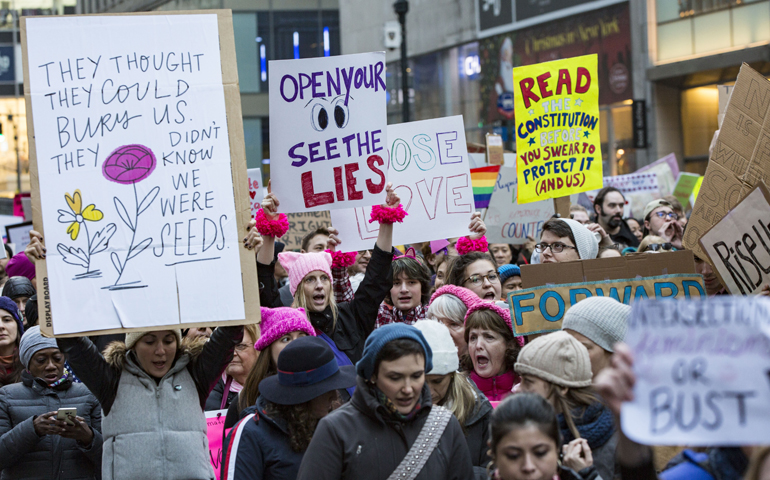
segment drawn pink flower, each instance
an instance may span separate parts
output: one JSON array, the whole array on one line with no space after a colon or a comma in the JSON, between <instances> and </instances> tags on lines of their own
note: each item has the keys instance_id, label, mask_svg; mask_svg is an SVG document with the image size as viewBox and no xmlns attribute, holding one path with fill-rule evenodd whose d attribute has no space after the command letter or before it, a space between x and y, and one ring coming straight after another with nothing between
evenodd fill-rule
<instances>
[{"instance_id":1,"label":"drawn pink flower","mask_svg":"<svg viewBox=\"0 0 770 480\"><path fill-rule=\"evenodd\" d=\"M103 174L108 180L125 185L137 183L146 178L152 173L156 166L156 158L152 151L146 146L135 144L122 146L114 150L107 158L103 164Z\"/></svg>"}]
</instances>

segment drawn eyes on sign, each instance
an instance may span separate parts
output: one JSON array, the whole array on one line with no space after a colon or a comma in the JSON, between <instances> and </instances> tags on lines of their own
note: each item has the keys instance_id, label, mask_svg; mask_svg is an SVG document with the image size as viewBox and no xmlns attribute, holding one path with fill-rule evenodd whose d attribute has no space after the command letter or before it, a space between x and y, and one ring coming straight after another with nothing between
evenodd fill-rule
<instances>
[{"instance_id":1,"label":"drawn eyes on sign","mask_svg":"<svg viewBox=\"0 0 770 480\"><path fill-rule=\"evenodd\" d=\"M336 99L333 103L334 111L334 117L336 125L341 129L346 127L349 121L349 111L348 107L344 102L344 98L341 97Z\"/></svg>"},{"instance_id":2,"label":"drawn eyes on sign","mask_svg":"<svg viewBox=\"0 0 770 480\"><path fill-rule=\"evenodd\" d=\"M317 131L323 131L327 128L329 121L328 114L325 107L318 103L313 106L311 113L311 124L313 128Z\"/></svg>"}]
</instances>

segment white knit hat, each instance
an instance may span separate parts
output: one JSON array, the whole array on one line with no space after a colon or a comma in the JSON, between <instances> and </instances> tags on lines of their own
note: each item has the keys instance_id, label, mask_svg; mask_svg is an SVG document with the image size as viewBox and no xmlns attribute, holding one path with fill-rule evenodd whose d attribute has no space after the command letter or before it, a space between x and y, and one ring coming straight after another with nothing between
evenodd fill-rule
<instances>
[{"instance_id":1,"label":"white knit hat","mask_svg":"<svg viewBox=\"0 0 770 480\"><path fill-rule=\"evenodd\" d=\"M434 320L420 320L413 324L414 327L421 331L432 351L433 355L433 368L425 374L436 375L443 375L458 371L459 365L458 350L452 338L448 328L441 322Z\"/></svg>"},{"instance_id":2,"label":"white knit hat","mask_svg":"<svg viewBox=\"0 0 770 480\"><path fill-rule=\"evenodd\" d=\"M571 388L578 388L590 386L592 382L592 372L590 358L587 349L570 334L563 331L558 331L536 338L521 349L514 367L516 373L534 376L556 385Z\"/></svg>"},{"instance_id":3,"label":"white knit hat","mask_svg":"<svg viewBox=\"0 0 770 480\"><path fill-rule=\"evenodd\" d=\"M144 336L150 333L154 333L151 331L142 331L138 332L130 332L126 334L125 340L126 348L130 349ZM182 340L181 329L167 329L176 335L177 343L177 348L179 348L181 344Z\"/></svg>"},{"instance_id":4,"label":"white knit hat","mask_svg":"<svg viewBox=\"0 0 770 480\"><path fill-rule=\"evenodd\" d=\"M609 297L594 296L585 299L569 308L564 317L561 329L574 331L583 335L606 351L614 352L613 348L615 344L624 340L627 330L627 322L632 308Z\"/></svg>"},{"instance_id":5,"label":"white knit hat","mask_svg":"<svg viewBox=\"0 0 770 480\"><path fill-rule=\"evenodd\" d=\"M582 260L589 259L594 259L598 256L599 246L598 241L594 233L587 229L585 226L574 220L566 218L559 218L568 225L572 232L576 245L575 245Z\"/></svg>"}]
</instances>

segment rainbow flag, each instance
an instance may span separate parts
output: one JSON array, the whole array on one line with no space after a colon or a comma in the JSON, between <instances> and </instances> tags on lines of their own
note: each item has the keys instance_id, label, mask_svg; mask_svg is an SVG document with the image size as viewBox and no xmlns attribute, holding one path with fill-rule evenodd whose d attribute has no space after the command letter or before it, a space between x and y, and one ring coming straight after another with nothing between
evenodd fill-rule
<instances>
[{"instance_id":1,"label":"rainbow flag","mask_svg":"<svg viewBox=\"0 0 770 480\"><path fill-rule=\"evenodd\" d=\"M500 166L488 166L472 169L470 170L475 206L476 209L483 209L488 207L494 188L497 179Z\"/></svg>"}]
</instances>

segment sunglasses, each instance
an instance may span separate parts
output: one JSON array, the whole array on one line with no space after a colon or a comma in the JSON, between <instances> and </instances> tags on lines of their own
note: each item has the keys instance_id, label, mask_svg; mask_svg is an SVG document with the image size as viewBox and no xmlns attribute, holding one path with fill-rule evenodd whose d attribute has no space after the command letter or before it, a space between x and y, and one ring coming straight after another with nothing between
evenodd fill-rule
<instances>
[{"instance_id":1,"label":"sunglasses","mask_svg":"<svg viewBox=\"0 0 770 480\"><path fill-rule=\"evenodd\" d=\"M660 251L676 250L671 243L663 243L661 244L651 244L646 247L645 251L651 251L655 252Z\"/></svg>"}]
</instances>

